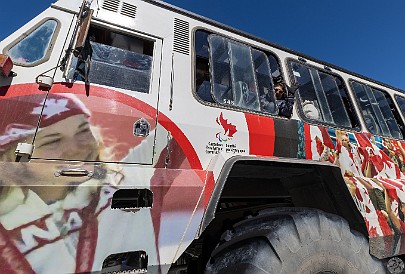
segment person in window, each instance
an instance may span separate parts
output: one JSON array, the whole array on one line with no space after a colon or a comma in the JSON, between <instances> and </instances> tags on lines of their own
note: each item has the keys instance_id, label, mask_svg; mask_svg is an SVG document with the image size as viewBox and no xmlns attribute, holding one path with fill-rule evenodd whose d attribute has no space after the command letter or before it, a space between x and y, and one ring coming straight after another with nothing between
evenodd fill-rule
<instances>
[{"instance_id":1,"label":"person in window","mask_svg":"<svg viewBox=\"0 0 405 274\"><path fill-rule=\"evenodd\" d=\"M283 82L279 82L274 85L274 89L276 98L276 103L279 111L279 115L287 118L291 118L294 102L294 98L295 92L298 87L296 84L291 87L289 87Z\"/></svg>"},{"instance_id":2,"label":"person in window","mask_svg":"<svg viewBox=\"0 0 405 274\"><path fill-rule=\"evenodd\" d=\"M274 99L272 99L269 93L269 89L265 87L263 89L263 93L262 96L261 94L259 99L260 101L261 110L269 113L274 114L275 110L275 108Z\"/></svg>"}]
</instances>

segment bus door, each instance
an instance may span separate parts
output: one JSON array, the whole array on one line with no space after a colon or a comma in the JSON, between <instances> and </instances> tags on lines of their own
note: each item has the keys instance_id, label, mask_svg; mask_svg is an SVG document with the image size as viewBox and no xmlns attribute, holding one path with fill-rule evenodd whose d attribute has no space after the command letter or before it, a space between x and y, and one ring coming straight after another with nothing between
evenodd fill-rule
<instances>
[{"instance_id":1,"label":"bus door","mask_svg":"<svg viewBox=\"0 0 405 274\"><path fill-rule=\"evenodd\" d=\"M112 28L106 23L91 22L86 28L86 35L81 32L77 33L77 39L82 39L82 46L74 48L63 72L61 71L55 76L55 83L50 91L44 106L32 157L39 159L112 162L125 163L152 164L153 160L157 118L157 109L162 42L160 39L122 29L116 27Z\"/></svg>"},{"instance_id":2,"label":"bus door","mask_svg":"<svg viewBox=\"0 0 405 274\"><path fill-rule=\"evenodd\" d=\"M37 82L39 74L43 73L46 78L51 78L56 69L70 27L74 18L73 14L52 8L50 7L0 43L0 55L11 58L13 65L11 72L5 76L0 76L0 154L3 155L2 161L11 162L17 160L14 153L18 143L26 145L22 152L29 155L32 151L32 144L35 134L44 102L46 98L48 89L41 87Z\"/></svg>"}]
</instances>

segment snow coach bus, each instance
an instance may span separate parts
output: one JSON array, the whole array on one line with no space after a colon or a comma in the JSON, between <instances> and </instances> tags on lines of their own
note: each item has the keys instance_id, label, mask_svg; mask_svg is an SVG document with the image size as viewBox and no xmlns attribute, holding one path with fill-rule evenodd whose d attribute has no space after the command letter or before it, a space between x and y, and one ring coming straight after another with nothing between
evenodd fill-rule
<instances>
[{"instance_id":1,"label":"snow coach bus","mask_svg":"<svg viewBox=\"0 0 405 274\"><path fill-rule=\"evenodd\" d=\"M148 0L59 0L0 43L0 273L10 274L25 273L162 273L183 274L214 273L285 273L399 273L404 269L405 239L405 95L401 90L280 46L160 1Z\"/></svg>"}]
</instances>

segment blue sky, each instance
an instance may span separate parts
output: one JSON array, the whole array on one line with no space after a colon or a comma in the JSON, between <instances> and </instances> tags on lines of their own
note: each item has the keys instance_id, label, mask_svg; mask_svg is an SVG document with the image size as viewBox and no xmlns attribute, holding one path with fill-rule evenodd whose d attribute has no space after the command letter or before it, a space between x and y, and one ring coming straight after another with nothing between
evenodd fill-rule
<instances>
[{"instance_id":1,"label":"blue sky","mask_svg":"<svg viewBox=\"0 0 405 274\"><path fill-rule=\"evenodd\" d=\"M166 0L170 3L204 16L286 47L334 64L401 89L405 90L405 1L401 0L382 1L372 0L310 0L306 1L298 0L264 0L260 1L224 0ZM16 0L10 1L0 9L0 41L6 37L51 4L54 0Z\"/></svg>"}]
</instances>

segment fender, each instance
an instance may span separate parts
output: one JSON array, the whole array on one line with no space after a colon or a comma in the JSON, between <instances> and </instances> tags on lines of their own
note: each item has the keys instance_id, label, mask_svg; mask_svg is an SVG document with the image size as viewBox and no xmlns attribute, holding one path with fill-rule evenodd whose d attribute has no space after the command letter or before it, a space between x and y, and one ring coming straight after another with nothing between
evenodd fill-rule
<instances>
[{"instance_id":1,"label":"fender","mask_svg":"<svg viewBox=\"0 0 405 274\"><path fill-rule=\"evenodd\" d=\"M368 236L366 224L355 203L346 185L339 168L328 162L322 162L310 160L303 160L291 158L261 157L248 156L235 156L222 163L222 161L217 161L222 167L213 189L212 194L207 205L201 228L203 232L215 217L220 199L227 184L231 184L228 179L234 170L248 165L258 167L262 173L264 167L273 178L278 177L283 179L283 187L290 193L295 207L304 207L315 208L338 215L347 220L351 227L366 236ZM299 176L291 176L290 174L304 173ZM281 171L277 174L276 169Z\"/></svg>"}]
</instances>

